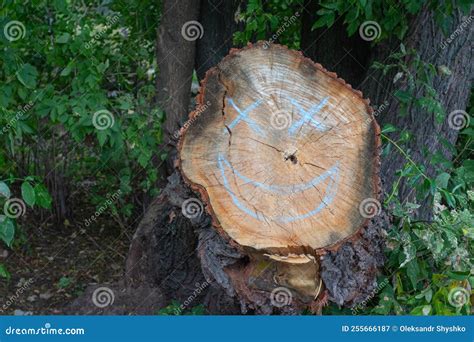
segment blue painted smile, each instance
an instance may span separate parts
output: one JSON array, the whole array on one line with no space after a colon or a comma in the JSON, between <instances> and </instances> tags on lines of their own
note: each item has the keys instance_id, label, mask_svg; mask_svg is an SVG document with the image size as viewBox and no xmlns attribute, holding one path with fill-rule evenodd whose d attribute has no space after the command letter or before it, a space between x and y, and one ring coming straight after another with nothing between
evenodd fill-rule
<instances>
[{"instance_id":1,"label":"blue painted smile","mask_svg":"<svg viewBox=\"0 0 474 342\"><path fill-rule=\"evenodd\" d=\"M274 221L283 223L287 223L305 219L313 216L317 214L332 202L337 191L337 187L339 176L339 167L338 162L333 166L322 174L305 183L292 185L270 185L252 180L236 171L225 157L221 153L218 156L218 165L223 181L224 187L232 199L233 203L242 211L254 218L261 221L268 220L269 217L250 209L239 199L231 189L229 182L225 173L226 168L230 170L235 176L246 183L269 192L288 196L297 193L313 188L324 181L329 178L324 197L319 205L307 213L294 216L284 216L270 217Z\"/></svg>"}]
</instances>

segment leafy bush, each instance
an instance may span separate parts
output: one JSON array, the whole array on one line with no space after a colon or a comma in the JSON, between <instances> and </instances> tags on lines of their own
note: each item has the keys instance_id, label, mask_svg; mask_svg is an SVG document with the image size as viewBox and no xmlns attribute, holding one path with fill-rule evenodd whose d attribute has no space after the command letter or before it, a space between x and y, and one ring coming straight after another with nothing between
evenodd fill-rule
<instances>
[{"instance_id":1,"label":"leafy bush","mask_svg":"<svg viewBox=\"0 0 474 342\"><path fill-rule=\"evenodd\" d=\"M155 184L158 178L157 167L162 158L158 147L161 140L161 124L165 116L153 103L156 64L154 60L154 41L156 26L159 21L159 5L154 1L129 2L121 1L104 1L99 5L93 1L72 2L35 0L22 3L6 0L0 10L0 101L0 168L0 190L5 200L9 197L9 188L21 190L23 201L29 206L50 209L52 200L58 217L66 219L58 205L70 205L69 200L79 193L88 194L81 205L91 207L103 203L108 193L120 190L123 195L117 204L122 209L115 212L125 219L133 214L133 203L140 205L159 191ZM0 237L11 247L15 221L5 217L0 225ZM48 192L46 188L53 189L61 188L64 193Z\"/></svg>"}]
</instances>

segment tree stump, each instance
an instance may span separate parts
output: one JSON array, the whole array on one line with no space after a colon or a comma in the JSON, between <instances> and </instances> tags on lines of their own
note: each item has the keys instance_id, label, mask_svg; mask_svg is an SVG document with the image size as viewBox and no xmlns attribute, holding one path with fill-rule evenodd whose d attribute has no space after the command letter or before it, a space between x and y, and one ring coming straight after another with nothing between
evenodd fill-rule
<instances>
[{"instance_id":1,"label":"tree stump","mask_svg":"<svg viewBox=\"0 0 474 342\"><path fill-rule=\"evenodd\" d=\"M282 46L260 42L240 50L235 49L216 67L208 71L201 86L197 108L182 129L178 150L179 154L178 167L186 183L201 196L201 200L212 219L212 227L219 233L223 242L246 257L231 267L223 264L222 268L242 304L259 307L270 301L272 307L292 309L311 308L317 312L327 299L328 292L323 289L331 286L321 274L322 258L348 243L354 244L363 237L364 230L373 222L372 218L380 212L379 193L379 161L380 131L367 100L334 74L296 52Z\"/></svg>"}]
</instances>

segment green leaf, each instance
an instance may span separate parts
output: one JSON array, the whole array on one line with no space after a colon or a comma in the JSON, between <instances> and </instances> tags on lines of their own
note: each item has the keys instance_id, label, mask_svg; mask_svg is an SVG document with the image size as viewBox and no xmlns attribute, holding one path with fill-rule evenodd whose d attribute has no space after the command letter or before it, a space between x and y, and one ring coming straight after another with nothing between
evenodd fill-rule
<instances>
[{"instance_id":1,"label":"green leaf","mask_svg":"<svg viewBox=\"0 0 474 342\"><path fill-rule=\"evenodd\" d=\"M57 285L58 287L63 289L68 287L72 282L71 278L66 277L62 276L64 277L61 277Z\"/></svg>"},{"instance_id":2,"label":"green leaf","mask_svg":"<svg viewBox=\"0 0 474 342\"><path fill-rule=\"evenodd\" d=\"M144 168L146 167L148 163L152 156L152 152L151 151L143 150L140 154L138 158L138 163Z\"/></svg>"},{"instance_id":3,"label":"green leaf","mask_svg":"<svg viewBox=\"0 0 474 342\"><path fill-rule=\"evenodd\" d=\"M470 271L463 271L465 272L459 271L448 271L447 274L451 279L453 279L461 281L468 279L470 274Z\"/></svg>"},{"instance_id":4,"label":"green leaf","mask_svg":"<svg viewBox=\"0 0 474 342\"><path fill-rule=\"evenodd\" d=\"M7 198L7 199L10 198L11 194L10 190L8 186L5 182L0 182L0 195L1 195Z\"/></svg>"},{"instance_id":5,"label":"green leaf","mask_svg":"<svg viewBox=\"0 0 474 342\"><path fill-rule=\"evenodd\" d=\"M70 38L70 34L68 33L64 33L62 34L56 38L56 43L61 44L66 44L68 42Z\"/></svg>"},{"instance_id":6,"label":"green leaf","mask_svg":"<svg viewBox=\"0 0 474 342\"><path fill-rule=\"evenodd\" d=\"M36 204L41 207L47 209L51 209L52 199L46 187L42 184L37 184L34 188L36 199Z\"/></svg>"},{"instance_id":7,"label":"green leaf","mask_svg":"<svg viewBox=\"0 0 474 342\"><path fill-rule=\"evenodd\" d=\"M437 186L444 189L447 188L448 182L450 178L450 176L448 173L444 172L437 176L435 181Z\"/></svg>"},{"instance_id":8,"label":"green leaf","mask_svg":"<svg viewBox=\"0 0 474 342\"><path fill-rule=\"evenodd\" d=\"M6 270L6 266L4 264L0 264L0 277L4 278L8 280L9 280L11 276L7 269Z\"/></svg>"},{"instance_id":9,"label":"green leaf","mask_svg":"<svg viewBox=\"0 0 474 342\"><path fill-rule=\"evenodd\" d=\"M407 275L414 289L416 289L417 283L418 283L419 269L418 263L416 259L414 260L412 260L406 264L407 268Z\"/></svg>"},{"instance_id":10,"label":"green leaf","mask_svg":"<svg viewBox=\"0 0 474 342\"><path fill-rule=\"evenodd\" d=\"M73 64L75 63L70 63L65 67L67 68L65 68L61 71L60 76L68 76L71 72L73 69Z\"/></svg>"},{"instance_id":11,"label":"green leaf","mask_svg":"<svg viewBox=\"0 0 474 342\"><path fill-rule=\"evenodd\" d=\"M421 315L426 316L430 314L432 310L432 309L431 305L423 305L416 307L409 313L412 315Z\"/></svg>"},{"instance_id":12,"label":"green leaf","mask_svg":"<svg viewBox=\"0 0 474 342\"><path fill-rule=\"evenodd\" d=\"M35 88L36 86L36 81L38 74L38 72L35 67L27 63L23 64L16 74L18 80L26 87L30 89Z\"/></svg>"},{"instance_id":13,"label":"green leaf","mask_svg":"<svg viewBox=\"0 0 474 342\"><path fill-rule=\"evenodd\" d=\"M411 94L407 91L401 90L397 90L394 94L394 96L398 98L402 103L409 103L412 99L413 98Z\"/></svg>"},{"instance_id":14,"label":"green leaf","mask_svg":"<svg viewBox=\"0 0 474 342\"><path fill-rule=\"evenodd\" d=\"M7 246L10 248L14 237L15 229L15 228L14 224L12 220L8 218L5 218L4 220L0 222L0 240L4 241Z\"/></svg>"},{"instance_id":15,"label":"green leaf","mask_svg":"<svg viewBox=\"0 0 474 342\"><path fill-rule=\"evenodd\" d=\"M406 55L406 49L404 44L402 42L400 45L400 50L402 53L402 54Z\"/></svg>"},{"instance_id":16,"label":"green leaf","mask_svg":"<svg viewBox=\"0 0 474 342\"><path fill-rule=\"evenodd\" d=\"M23 182L21 186L21 191L23 199L30 207L33 207L35 203L36 199L35 192L33 188L29 182Z\"/></svg>"},{"instance_id":17,"label":"green leaf","mask_svg":"<svg viewBox=\"0 0 474 342\"><path fill-rule=\"evenodd\" d=\"M100 146L103 147L106 141L108 136L108 132L103 130L101 131L97 131L97 133L96 133Z\"/></svg>"},{"instance_id":18,"label":"green leaf","mask_svg":"<svg viewBox=\"0 0 474 342\"><path fill-rule=\"evenodd\" d=\"M397 128L391 124L387 124L383 127L382 132L382 133L386 134L387 133L396 132L397 130Z\"/></svg>"}]
</instances>

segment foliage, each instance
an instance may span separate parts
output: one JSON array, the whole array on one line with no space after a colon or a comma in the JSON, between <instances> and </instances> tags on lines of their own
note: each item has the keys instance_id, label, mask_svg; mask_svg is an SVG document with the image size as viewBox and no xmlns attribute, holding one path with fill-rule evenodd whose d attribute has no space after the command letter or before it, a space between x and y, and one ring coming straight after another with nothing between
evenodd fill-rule
<instances>
[{"instance_id":1,"label":"foliage","mask_svg":"<svg viewBox=\"0 0 474 342\"><path fill-rule=\"evenodd\" d=\"M183 309L181 304L177 301L173 300L169 305L163 308L159 309L156 313L158 315L172 316L179 315L204 315L205 313L205 309L203 305L201 304L193 307L189 309L187 308Z\"/></svg>"},{"instance_id":2,"label":"foliage","mask_svg":"<svg viewBox=\"0 0 474 342\"><path fill-rule=\"evenodd\" d=\"M300 20L302 13L300 11L303 0L290 1L292 0L273 0L262 2L262 0L249 0L245 10L240 15L239 19L245 23L245 27L243 31L235 33L234 39L234 43L243 45L250 41L270 39L275 42L280 42L287 45L292 48L298 48L300 39ZM276 41L271 37L276 36Z\"/></svg>"},{"instance_id":3,"label":"foliage","mask_svg":"<svg viewBox=\"0 0 474 342\"><path fill-rule=\"evenodd\" d=\"M319 16L312 28L325 27L330 27L340 15L344 18L344 23L347 27L347 31L350 37L357 32L363 23L367 21L375 21L380 27L380 33L379 40L385 39L391 36L396 36L399 40L403 39L409 27L409 21L411 17L420 11L423 6L427 4L431 9L435 11L435 17L438 22L446 33L451 25L451 17L455 8L461 8L465 13L469 13L471 2L470 0L453 1L445 1L441 2L433 0L405 0L401 1L395 0L374 1L368 0L330 0L320 2L322 8L317 13Z\"/></svg>"},{"instance_id":4,"label":"foliage","mask_svg":"<svg viewBox=\"0 0 474 342\"><path fill-rule=\"evenodd\" d=\"M102 1L99 5L94 1L71 2L38 0L23 2L5 0L0 11L0 123L0 173L5 180L0 185L0 192L6 197L8 187L20 188L23 200L29 207L51 208L51 200L60 195L53 192L50 197L46 188L75 188L87 194L84 205L99 205L109 191L119 189L133 200L127 202L141 204L144 196L153 196L160 190L155 186L158 178L156 156L161 138L161 124L165 115L153 105L155 65L154 58L154 39L156 26L159 21L159 3L149 0L137 2L117 1ZM9 39L4 28L13 22L17 23L21 34L18 39ZM125 218L131 216L134 208L121 197L119 211ZM11 247L12 233L5 234L5 227L13 224L12 219L5 219L0 227L3 231L2 239ZM89 178L92 186L79 189ZM101 122L97 113L105 114Z\"/></svg>"}]
</instances>

